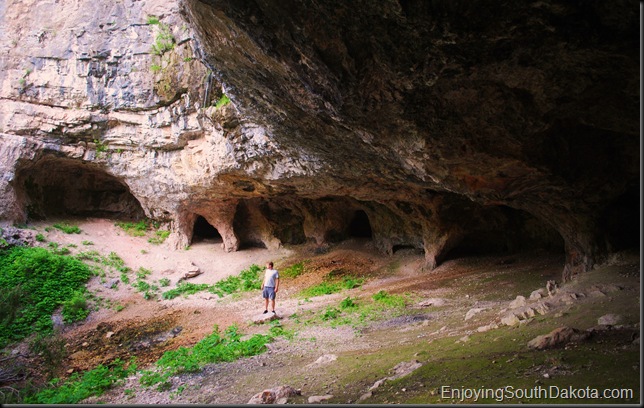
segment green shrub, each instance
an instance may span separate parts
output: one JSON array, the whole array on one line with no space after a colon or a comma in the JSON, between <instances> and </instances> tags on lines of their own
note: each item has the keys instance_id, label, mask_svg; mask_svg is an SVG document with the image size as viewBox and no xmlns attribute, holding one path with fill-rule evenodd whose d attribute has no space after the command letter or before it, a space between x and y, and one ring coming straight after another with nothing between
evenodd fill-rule
<instances>
[{"instance_id":1,"label":"green shrub","mask_svg":"<svg viewBox=\"0 0 644 408\"><path fill-rule=\"evenodd\" d=\"M66 223L57 223L52 226L68 234L79 234L83 231L77 226L70 225Z\"/></svg>"},{"instance_id":2,"label":"green shrub","mask_svg":"<svg viewBox=\"0 0 644 408\"><path fill-rule=\"evenodd\" d=\"M235 361L240 358L260 354L266 350L265 345L273 340L271 336L259 334L254 335L248 339L242 341L236 325L227 328L222 337L216 325L212 333L190 348L180 347L175 350L165 352L161 358L156 362L156 370L144 370L139 382L145 386L160 385L162 389L168 385L170 377L177 374L198 371L206 364Z\"/></svg>"},{"instance_id":3,"label":"green shrub","mask_svg":"<svg viewBox=\"0 0 644 408\"><path fill-rule=\"evenodd\" d=\"M327 308L321 315L322 320L326 321L331 320L338 318L341 312L337 309L332 307L327 307Z\"/></svg>"},{"instance_id":4,"label":"green shrub","mask_svg":"<svg viewBox=\"0 0 644 408\"><path fill-rule=\"evenodd\" d=\"M84 320L89 313L86 296L84 292L80 291L73 294L73 295L70 299L63 301L63 307L62 311L63 319L66 323L71 323L77 321Z\"/></svg>"},{"instance_id":5,"label":"green shrub","mask_svg":"<svg viewBox=\"0 0 644 408\"><path fill-rule=\"evenodd\" d=\"M45 242L46 240L45 236L41 233L37 233L35 237L36 241L41 242Z\"/></svg>"},{"instance_id":6,"label":"green shrub","mask_svg":"<svg viewBox=\"0 0 644 408\"><path fill-rule=\"evenodd\" d=\"M148 242L157 245L162 243L167 239L170 234L170 231L164 230L159 230L155 232L155 236L151 238L148 239Z\"/></svg>"},{"instance_id":7,"label":"green shrub","mask_svg":"<svg viewBox=\"0 0 644 408\"><path fill-rule=\"evenodd\" d=\"M357 307L357 305L350 297L346 297L346 298L342 300L340 304L340 308L343 309L353 308Z\"/></svg>"},{"instance_id":8,"label":"green shrub","mask_svg":"<svg viewBox=\"0 0 644 408\"><path fill-rule=\"evenodd\" d=\"M188 282L179 282L176 288L168 290L162 294L162 299L172 299L177 297L181 295L187 296L201 291L207 290L212 286L207 284L196 284Z\"/></svg>"},{"instance_id":9,"label":"green shrub","mask_svg":"<svg viewBox=\"0 0 644 408\"><path fill-rule=\"evenodd\" d=\"M162 287L166 287L170 285L170 280L167 278L161 278L159 281L160 286Z\"/></svg>"},{"instance_id":10,"label":"green shrub","mask_svg":"<svg viewBox=\"0 0 644 408\"><path fill-rule=\"evenodd\" d=\"M85 284L92 275L90 268L77 259L69 256L56 255L43 248L14 247L6 250L0 250L0 293L9 294L1 296L6 303L13 306L6 309L3 304L2 310L7 316L0 325L0 348L5 347L9 342L19 340L35 332L50 332L53 328L51 318L52 313L65 302L74 297L77 292L85 290ZM13 297L16 293L14 288L19 288L21 295L17 306Z\"/></svg>"},{"instance_id":11,"label":"green shrub","mask_svg":"<svg viewBox=\"0 0 644 408\"><path fill-rule=\"evenodd\" d=\"M114 385L121 382L127 377L136 371L136 365L132 362L128 368L124 368L124 363L118 359L108 365L101 364L94 369L83 373L74 373L66 382L56 378L50 382L48 388L42 390L32 395L29 395L24 398L24 402L28 404L75 404L91 396L99 396Z\"/></svg>"}]
</instances>

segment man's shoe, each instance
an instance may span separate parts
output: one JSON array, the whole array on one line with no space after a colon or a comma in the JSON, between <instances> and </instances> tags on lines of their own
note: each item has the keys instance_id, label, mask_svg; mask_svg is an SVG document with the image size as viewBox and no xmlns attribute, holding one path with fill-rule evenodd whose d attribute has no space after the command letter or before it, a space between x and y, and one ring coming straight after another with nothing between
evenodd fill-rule
<instances>
[{"instance_id":1,"label":"man's shoe","mask_svg":"<svg viewBox=\"0 0 644 408\"><path fill-rule=\"evenodd\" d=\"M262 313L265 314L269 312L266 310Z\"/></svg>"},{"instance_id":2,"label":"man's shoe","mask_svg":"<svg viewBox=\"0 0 644 408\"><path fill-rule=\"evenodd\" d=\"M274 309L272 312L272 314L275 314L276 313Z\"/></svg>"}]
</instances>

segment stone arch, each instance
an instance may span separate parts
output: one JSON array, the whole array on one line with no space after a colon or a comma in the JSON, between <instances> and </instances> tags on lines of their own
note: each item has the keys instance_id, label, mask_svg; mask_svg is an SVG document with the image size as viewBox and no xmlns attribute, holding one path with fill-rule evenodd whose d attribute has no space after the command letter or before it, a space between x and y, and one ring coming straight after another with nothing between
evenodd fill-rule
<instances>
[{"instance_id":1,"label":"stone arch","mask_svg":"<svg viewBox=\"0 0 644 408\"><path fill-rule=\"evenodd\" d=\"M96 216L123 219L141 219L146 216L139 201L132 193L126 183L99 167L91 164L63 158L47 157L37 162L17 169L14 188L19 199L29 218L36 219L42 219L52 216Z\"/></svg>"}]
</instances>

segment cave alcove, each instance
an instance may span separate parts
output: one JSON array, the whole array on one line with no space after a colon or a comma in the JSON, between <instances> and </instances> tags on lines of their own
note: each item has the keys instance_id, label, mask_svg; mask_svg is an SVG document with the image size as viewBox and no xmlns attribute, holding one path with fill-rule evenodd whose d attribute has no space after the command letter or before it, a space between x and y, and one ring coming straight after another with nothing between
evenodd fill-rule
<instances>
[{"instance_id":1,"label":"cave alcove","mask_svg":"<svg viewBox=\"0 0 644 408\"><path fill-rule=\"evenodd\" d=\"M372 239L372 230L370 222L368 216L364 210L356 210L348 226L348 236L352 238L363 238Z\"/></svg>"},{"instance_id":2,"label":"cave alcove","mask_svg":"<svg viewBox=\"0 0 644 408\"><path fill-rule=\"evenodd\" d=\"M16 192L25 204L28 219L41 220L50 217L79 216L92 216L123 220L139 220L145 218L145 214L140 204L125 183L100 168L68 159L48 158L42 160L31 166L20 168L16 171Z\"/></svg>"},{"instance_id":3,"label":"cave alcove","mask_svg":"<svg viewBox=\"0 0 644 408\"><path fill-rule=\"evenodd\" d=\"M641 223L640 204L640 193L639 188L632 188L617 198L607 206L603 213L601 220L602 227L606 233L607 240L612 250L616 251L632 249L638 249L641 241L640 228Z\"/></svg>"},{"instance_id":4,"label":"cave alcove","mask_svg":"<svg viewBox=\"0 0 644 408\"><path fill-rule=\"evenodd\" d=\"M495 206L477 214L479 218L463 224L470 226L464 233L463 238L451 249L445 255L443 260L471 257L509 255L540 250L559 255L564 256L565 250L564 240L554 228L524 211L505 206Z\"/></svg>"},{"instance_id":5,"label":"cave alcove","mask_svg":"<svg viewBox=\"0 0 644 408\"><path fill-rule=\"evenodd\" d=\"M210 241L215 243L219 243L224 242L220 234L217 229L213 226L202 216L198 215L194 223L192 240L191 241L192 243L196 243L204 241Z\"/></svg>"}]
</instances>

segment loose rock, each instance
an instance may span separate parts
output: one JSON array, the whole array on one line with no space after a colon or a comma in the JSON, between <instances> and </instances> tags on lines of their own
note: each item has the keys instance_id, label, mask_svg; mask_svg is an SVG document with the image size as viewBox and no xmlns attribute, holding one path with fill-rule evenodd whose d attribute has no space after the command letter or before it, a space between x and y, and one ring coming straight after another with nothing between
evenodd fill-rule
<instances>
[{"instance_id":1,"label":"loose rock","mask_svg":"<svg viewBox=\"0 0 644 408\"><path fill-rule=\"evenodd\" d=\"M578 342L587 339L590 335L590 333L565 326L556 329L545 335L538 336L528 343L528 347L532 349L542 350L559 346L572 342Z\"/></svg>"}]
</instances>

